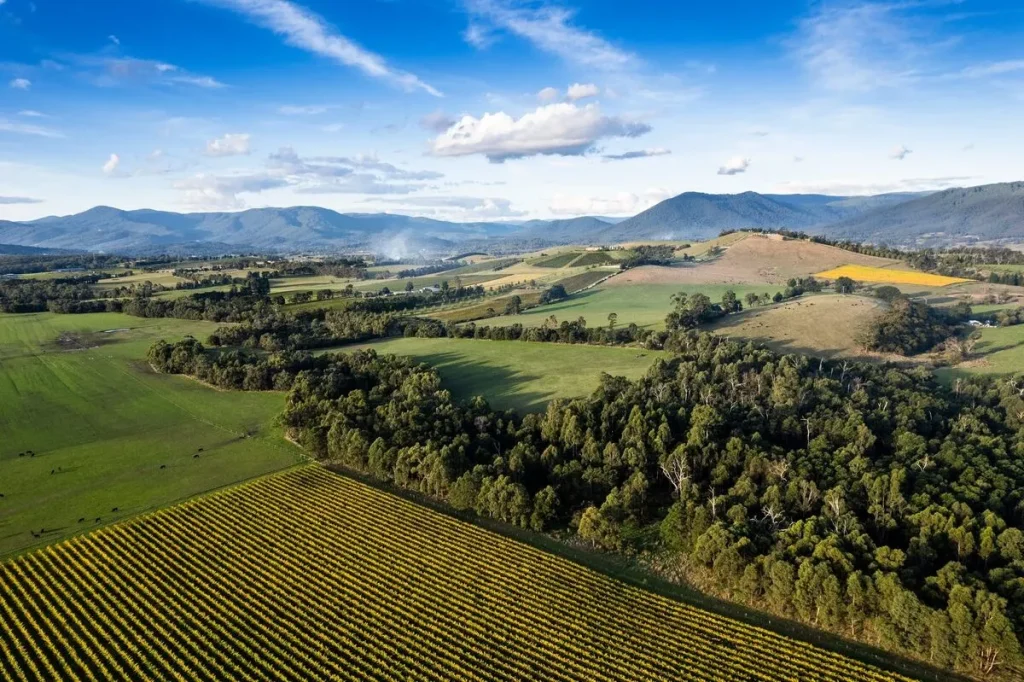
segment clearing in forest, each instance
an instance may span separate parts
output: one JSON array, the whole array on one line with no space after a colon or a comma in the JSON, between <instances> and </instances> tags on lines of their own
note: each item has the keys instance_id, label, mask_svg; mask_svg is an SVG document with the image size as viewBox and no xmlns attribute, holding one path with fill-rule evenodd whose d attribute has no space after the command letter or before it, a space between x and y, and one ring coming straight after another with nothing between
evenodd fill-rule
<instances>
[{"instance_id":1,"label":"clearing in forest","mask_svg":"<svg viewBox=\"0 0 1024 682\"><path fill-rule=\"evenodd\" d=\"M910 681L853 659L627 585L569 561L311 465L268 477L21 557L0 566L0 678L6 679L365 680L720 680L838 682Z\"/></svg>"},{"instance_id":2,"label":"clearing in forest","mask_svg":"<svg viewBox=\"0 0 1024 682\"><path fill-rule=\"evenodd\" d=\"M644 374L657 357L664 356L663 352L624 347L476 339L426 338L396 338L336 349L345 353L361 347L370 348L381 354L388 353L407 356L435 367L439 372L444 385L458 399L467 400L480 394L496 409L514 408L521 413L544 410L549 400L589 395L598 387L602 373L636 379ZM494 320L509 320L517 316L502 316ZM480 326L492 324L493 320L482 320Z\"/></svg>"},{"instance_id":3,"label":"clearing in forest","mask_svg":"<svg viewBox=\"0 0 1024 682\"><path fill-rule=\"evenodd\" d=\"M855 343L858 333L886 306L880 300L861 296L831 294L805 297L779 305L762 308L751 308L739 314L726 316L708 328L719 335L763 343L780 353L799 353L830 358L837 357L855 357L868 355Z\"/></svg>"},{"instance_id":4,"label":"clearing in forest","mask_svg":"<svg viewBox=\"0 0 1024 682\"><path fill-rule=\"evenodd\" d=\"M897 265L897 261L859 254L834 247L802 240L783 239L779 236L748 235L729 244L721 255L711 260L670 266L645 266L632 269L613 279L608 283L613 286L626 286L640 284L725 284L764 283L783 285L791 278L806 277L825 269L851 263L873 266L877 269Z\"/></svg>"},{"instance_id":5,"label":"clearing in forest","mask_svg":"<svg viewBox=\"0 0 1024 682\"><path fill-rule=\"evenodd\" d=\"M833 280L844 276L859 282L920 285L931 287L940 287L971 282L972 280L961 278L949 277L923 272L850 264L815 273L816 277Z\"/></svg>"}]
</instances>

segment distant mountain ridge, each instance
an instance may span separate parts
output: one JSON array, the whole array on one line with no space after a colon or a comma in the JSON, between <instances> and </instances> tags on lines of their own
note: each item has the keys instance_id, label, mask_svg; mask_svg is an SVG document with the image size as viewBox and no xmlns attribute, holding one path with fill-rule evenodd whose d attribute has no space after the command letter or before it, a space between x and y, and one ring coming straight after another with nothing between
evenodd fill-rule
<instances>
[{"instance_id":1,"label":"distant mountain ridge","mask_svg":"<svg viewBox=\"0 0 1024 682\"><path fill-rule=\"evenodd\" d=\"M232 213L220 212L182 214L148 209L127 211L101 206L71 216L54 216L26 222L0 221L0 244L43 249L67 249L99 252L204 254L262 251L370 251L393 257L451 254L467 248L513 250L518 246L573 243L608 244L639 240L703 240L730 229L793 229L835 238L899 245L938 246L971 242L1024 243L1024 181L920 193L895 193L866 196L838 196L814 194L779 195L750 192L731 194L680 193L626 220L589 216L552 220L460 223L394 214L341 213L318 207L261 208Z\"/></svg>"}]
</instances>

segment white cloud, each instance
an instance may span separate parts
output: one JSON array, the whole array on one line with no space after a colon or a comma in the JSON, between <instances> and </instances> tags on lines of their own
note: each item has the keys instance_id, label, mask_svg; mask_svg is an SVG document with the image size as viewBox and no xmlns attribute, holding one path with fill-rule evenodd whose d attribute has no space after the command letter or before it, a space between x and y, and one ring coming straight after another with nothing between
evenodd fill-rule
<instances>
[{"instance_id":1,"label":"white cloud","mask_svg":"<svg viewBox=\"0 0 1024 682\"><path fill-rule=\"evenodd\" d=\"M617 154L606 154L602 156L603 159L611 161L627 160L641 158L653 157L671 154L671 150L664 148L650 148L652 149L635 150Z\"/></svg>"},{"instance_id":2,"label":"white cloud","mask_svg":"<svg viewBox=\"0 0 1024 682\"><path fill-rule=\"evenodd\" d=\"M901 160L905 159L908 155L912 153L912 150L908 148L904 145L898 145L892 149L889 155L889 158L895 160Z\"/></svg>"},{"instance_id":3,"label":"white cloud","mask_svg":"<svg viewBox=\"0 0 1024 682\"><path fill-rule=\"evenodd\" d=\"M198 174L175 183L173 187L181 191L181 202L193 208L228 210L245 208L245 202L239 198L239 194L255 193L287 186L289 182L283 177L264 172L250 174L239 174L224 176L219 176L208 174Z\"/></svg>"},{"instance_id":4,"label":"white cloud","mask_svg":"<svg viewBox=\"0 0 1024 682\"><path fill-rule=\"evenodd\" d=\"M205 152L207 156L219 157L241 155L245 155L250 153L250 135L246 133L227 133L223 137L208 141Z\"/></svg>"},{"instance_id":5,"label":"white cloud","mask_svg":"<svg viewBox=\"0 0 1024 682\"><path fill-rule=\"evenodd\" d=\"M573 83L567 90L566 96L569 101L577 101L584 98L597 96L600 92L598 86L591 83L587 84Z\"/></svg>"},{"instance_id":6,"label":"white cloud","mask_svg":"<svg viewBox=\"0 0 1024 682\"><path fill-rule=\"evenodd\" d=\"M421 90L435 96L443 96L440 92L414 75L391 67L384 58L363 48L339 33L321 17L309 10L287 0L206 0L206 2L231 9L244 15L250 20L284 37L286 43L357 69L370 76L392 82L408 91Z\"/></svg>"},{"instance_id":7,"label":"white cloud","mask_svg":"<svg viewBox=\"0 0 1024 682\"><path fill-rule=\"evenodd\" d=\"M11 205L34 204L43 203L43 200L35 198L16 196L0 196L0 205ZM4 4L1 1L0 4Z\"/></svg>"},{"instance_id":8,"label":"white cloud","mask_svg":"<svg viewBox=\"0 0 1024 682\"><path fill-rule=\"evenodd\" d=\"M1009 60L975 65L967 67L956 73L950 75L950 77L956 77L968 79L984 78L985 77L1002 75L1020 71L1024 71L1024 60Z\"/></svg>"},{"instance_id":9,"label":"white cloud","mask_svg":"<svg viewBox=\"0 0 1024 682\"><path fill-rule=\"evenodd\" d=\"M9 83L9 87L16 89L24 90L28 90L32 85L31 81L25 78L14 78Z\"/></svg>"},{"instance_id":10,"label":"white cloud","mask_svg":"<svg viewBox=\"0 0 1024 682\"><path fill-rule=\"evenodd\" d=\"M333 124L328 124L321 127L323 131L331 134L335 134L339 132L344 129L345 125L342 123L331 123Z\"/></svg>"},{"instance_id":11,"label":"white cloud","mask_svg":"<svg viewBox=\"0 0 1024 682\"><path fill-rule=\"evenodd\" d=\"M511 0L463 0L467 10L474 19L473 25L487 24L525 39L541 50L555 55L567 61L584 66L606 69L617 69L634 65L637 61L635 55L616 47L597 34L571 24L574 12L568 9L551 5L531 7ZM475 35L479 35L482 29L477 29Z\"/></svg>"},{"instance_id":12,"label":"white cloud","mask_svg":"<svg viewBox=\"0 0 1024 682\"><path fill-rule=\"evenodd\" d=\"M651 131L647 124L603 115L595 102L582 107L568 103L559 103L540 107L517 119L503 112L484 114L480 119L467 115L431 142L431 152L437 156L462 156L481 154L493 162L538 155L582 155L592 148L595 142L605 137L636 137Z\"/></svg>"},{"instance_id":13,"label":"white cloud","mask_svg":"<svg viewBox=\"0 0 1024 682\"><path fill-rule=\"evenodd\" d=\"M442 133L456 123L456 120L452 117L440 110L438 110L423 116L420 120L420 126L425 129L437 133Z\"/></svg>"},{"instance_id":14,"label":"white cloud","mask_svg":"<svg viewBox=\"0 0 1024 682\"><path fill-rule=\"evenodd\" d=\"M489 28L478 23L470 23L463 34L464 40L471 45L479 49L484 49L490 46L494 41L493 31Z\"/></svg>"},{"instance_id":15,"label":"white cloud","mask_svg":"<svg viewBox=\"0 0 1024 682\"><path fill-rule=\"evenodd\" d=\"M569 215L578 216L583 215L608 216L632 215L644 210L671 196L670 192L661 188L652 188L647 190L641 195L626 192L597 196L582 196L557 193L553 196L548 208L554 215Z\"/></svg>"},{"instance_id":16,"label":"white cloud","mask_svg":"<svg viewBox=\"0 0 1024 682\"><path fill-rule=\"evenodd\" d=\"M305 116L306 115L317 115L327 112L331 107L324 105L285 105L278 108L278 113L285 115Z\"/></svg>"},{"instance_id":17,"label":"white cloud","mask_svg":"<svg viewBox=\"0 0 1024 682\"><path fill-rule=\"evenodd\" d=\"M113 175L117 170L120 164L120 159L119 155L115 153L111 153L107 162L103 164L102 169L103 173L107 175Z\"/></svg>"},{"instance_id":18,"label":"white cloud","mask_svg":"<svg viewBox=\"0 0 1024 682\"><path fill-rule=\"evenodd\" d=\"M108 36L108 40L115 45L120 46L121 42L117 36L112 34Z\"/></svg>"},{"instance_id":19,"label":"white cloud","mask_svg":"<svg viewBox=\"0 0 1024 682\"><path fill-rule=\"evenodd\" d=\"M774 190L778 193L811 194L823 194L847 196L864 196L897 192L911 192L934 191L969 185L978 179L973 176L948 176L950 177L909 178L889 182L867 183L850 180L815 182L788 182L777 185Z\"/></svg>"},{"instance_id":20,"label":"white cloud","mask_svg":"<svg viewBox=\"0 0 1024 682\"><path fill-rule=\"evenodd\" d=\"M739 156L734 156L727 161L718 169L717 174L730 176L745 173L750 165L750 159Z\"/></svg>"},{"instance_id":21,"label":"white cloud","mask_svg":"<svg viewBox=\"0 0 1024 682\"><path fill-rule=\"evenodd\" d=\"M864 2L845 1L836 3L821 3L813 13L800 22L798 34L791 44L796 57L818 83L830 90L862 92L884 87L898 87L914 81L920 77L920 63L925 55L939 46L930 44L929 30L907 13L924 3Z\"/></svg>"},{"instance_id":22,"label":"white cloud","mask_svg":"<svg viewBox=\"0 0 1024 682\"><path fill-rule=\"evenodd\" d=\"M23 110L19 112L18 111L18 115L25 117L36 118L48 118L47 114L34 110Z\"/></svg>"},{"instance_id":23,"label":"white cloud","mask_svg":"<svg viewBox=\"0 0 1024 682\"><path fill-rule=\"evenodd\" d=\"M212 77L192 73L173 64L157 60L143 59L131 57L114 57L103 55L75 55L69 58L73 64L83 68L85 75L96 85L103 87L111 87L137 82L161 85L188 85L209 89L223 88L224 84Z\"/></svg>"},{"instance_id":24,"label":"white cloud","mask_svg":"<svg viewBox=\"0 0 1024 682\"><path fill-rule=\"evenodd\" d=\"M414 197L386 200L367 200L374 202L400 206L406 212L449 220L468 222L501 218L510 218L527 216L527 212L513 208L511 200L502 198L490 197L484 198L456 196L448 196Z\"/></svg>"},{"instance_id":25,"label":"white cloud","mask_svg":"<svg viewBox=\"0 0 1024 682\"><path fill-rule=\"evenodd\" d=\"M537 99L543 103L550 103L559 99L560 95L559 90L553 87L545 87L537 93Z\"/></svg>"},{"instance_id":26,"label":"white cloud","mask_svg":"<svg viewBox=\"0 0 1024 682\"><path fill-rule=\"evenodd\" d=\"M38 125L15 122L4 119L0 119L0 133L4 132L8 133L28 135L51 138L61 138L65 136L58 131Z\"/></svg>"}]
</instances>

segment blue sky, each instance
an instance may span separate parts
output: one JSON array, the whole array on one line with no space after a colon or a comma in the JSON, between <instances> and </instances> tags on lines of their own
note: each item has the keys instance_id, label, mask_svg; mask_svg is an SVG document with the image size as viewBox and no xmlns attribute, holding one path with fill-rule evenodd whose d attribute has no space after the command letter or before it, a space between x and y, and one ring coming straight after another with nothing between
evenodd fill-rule
<instances>
[{"instance_id":1,"label":"blue sky","mask_svg":"<svg viewBox=\"0 0 1024 682\"><path fill-rule=\"evenodd\" d=\"M584 215L630 215L682 191L860 194L942 188L1022 179L1024 92L1024 8L1018 0L762 1L721 0L717 2L461 0L0 0L0 220L77 212L98 204L183 211L244 209L263 206L318 205L349 212L385 211L459 220L484 220Z\"/></svg>"}]
</instances>

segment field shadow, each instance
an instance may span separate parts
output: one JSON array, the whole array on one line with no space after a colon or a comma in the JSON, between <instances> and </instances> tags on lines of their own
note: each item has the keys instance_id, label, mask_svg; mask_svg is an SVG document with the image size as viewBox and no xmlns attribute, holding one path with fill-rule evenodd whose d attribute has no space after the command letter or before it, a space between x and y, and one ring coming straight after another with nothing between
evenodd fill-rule
<instances>
[{"instance_id":1,"label":"field shadow","mask_svg":"<svg viewBox=\"0 0 1024 682\"><path fill-rule=\"evenodd\" d=\"M432 353L414 355L416 361L425 363L437 369L445 387L451 390L456 399L462 401L481 395L496 409L514 409L520 413L542 411L554 396L550 393L522 390L526 383L540 379L541 375L494 365L453 352L441 351Z\"/></svg>"}]
</instances>

